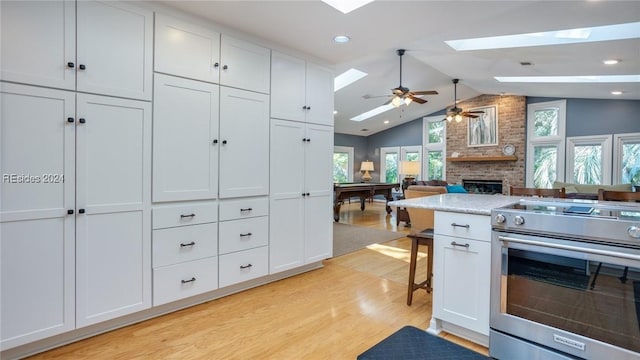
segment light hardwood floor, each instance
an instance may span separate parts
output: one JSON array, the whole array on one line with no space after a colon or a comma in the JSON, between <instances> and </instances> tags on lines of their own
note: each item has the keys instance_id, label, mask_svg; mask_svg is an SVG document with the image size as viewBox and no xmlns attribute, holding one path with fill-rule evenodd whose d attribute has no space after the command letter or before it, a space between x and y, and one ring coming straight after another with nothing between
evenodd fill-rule
<instances>
[{"instance_id":1,"label":"light hardwood floor","mask_svg":"<svg viewBox=\"0 0 640 360\"><path fill-rule=\"evenodd\" d=\"M406 306L409 240L405 237L327 260L324 268L279 281L100 335L37 355L31 359L309 359L352 359L403 326L409 324L426 330L431 316L431 295L423 291L416 291L412 306ZM359 204L353 202L342 207L340 222L394 231L409 232L402 222L396 230L395 212L387 216L381 203L367 204L365 211L360 211ZM443 337L486 355L488 349L448 335ZM426 273L426 265L418 268L418 274Z\"/></svg>"}]
</instances>

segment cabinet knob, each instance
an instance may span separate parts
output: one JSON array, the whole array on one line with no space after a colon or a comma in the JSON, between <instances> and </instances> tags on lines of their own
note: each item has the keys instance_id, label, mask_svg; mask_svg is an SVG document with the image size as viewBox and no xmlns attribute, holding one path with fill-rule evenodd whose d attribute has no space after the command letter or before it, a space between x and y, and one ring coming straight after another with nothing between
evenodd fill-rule
<instances>
[{"instance_id":1,"label":"cabinet knob","mask_svg":"<svg viewBox=\"0 0 640 360\"><path fill-rule=\"evenodd\" d=\"M72 123L74 122L74 118L72 117L68 117L67 120L67 122Z\"/></svg>"},{"instance_id":2,"label":"cabinet knob","mask_svg":"<svg viewBox=\"0 0 640 360\"><path fill-rule=\"evenodd\" d=\"M306 196L310 196L310 193L308 192L307 191Z\"/></svg>"},{"instance_id":3,"label":"cabinet knob","mask_svg":"<svg viewBox=\"0 0 640 360\"><path fill-rule=\"evenodd\" d=\"M311 110L311 107L309 106L307 106L307 110Z\"/></svg>"},{"instance_id":4,"label":"cabinet knob","mask_svg":"<svg viewBox=\"0 0 640 360\"><path fill-rule=\"evenodd\" d=\"M217 62L213 64L214 68L218 68L219 67L219 63Z\"/></svg>"},{"instance_id":5,"label":"cabinet knob","mask_svg":"<svg viewBox=\"0 0 640 360\"><path fill-rule=\"evenodd\" d=\"M67 214L70 215L74 214L74 210L73 209L69 209L68 211L67 209Z\"/></svg>"},{"instance_id":6,"label":"cabinet knob","mask_svg":"<svg viewBox=\"0 0 640 360\"><path fill-rule=\"evenodd\" d=\"M213 145L218 144L218 139L214 139L212 142L212 144L215 144Z\"/></svg>"},{"instance_id":7,"label":"cabinet knob","mask_svg":"<svg viewBox=\"0 0 640 360\"><path fill-rule=\"evenodd\" d=\"M85 213L85 209L81 208L82 209L78 209L78 213L80 214L84 214Z\"/></svg>"},{"instance_id":8,"label":"cabinet knob","mask_svg":"<svg viewBox=\"0 0 640 360\"><path fill-rule=\"evenodd\" d=\"M79 118L79 123L85 124L84 123L87 121L83 118Z\"/></svg>"},{"instance_id":9,"label":"cabinet knob","mask_svg":"<svg viewBox=\"0 0 640 360\"><path fill-rule=\"evenodd\" d=\"M306 104L305 106L302 107L303 110L306 110L307 108Z\"/></svg>"},{"instance_id":10,"label":"cabinet knob","mask_svg":"<svg viewBox=\"0 0 640 360\"><path fill-rule=\"evenodd\" d=\"M227 70L228 68L228 66L227 65L223 65L222 69L223 67L223 70Z\"/></svg>"},{"instance_id":11,"label":"cabinet knob","mask_svg":"<svg viewBox=\"0 0 640 360\"><path fill-rule=\"evenodd\" d=\"M223 140L222 143L224 145L228 144L227 143L227 140Z\"/></svg>"},{"instance_id":12,"label":"cabinet knob","mask_svg":"<svg viewBox=\"0 0 640 360\"><path fill-rule=\"evenodd\" d=\"M79 66L78 66L80 70L85 70L86 68L87 67L83 64L79 64Z\"/></svg>"},{"instance_id":13,"label":"cabinet knob","mask_svg":"<svg viewBox=\"0 0 640 360\"><path fill-rule=\"evenodd\" d=\"M74 68L75 66L74 62L68 62L67 65L68 68Z\"/></svg>"}]
</instances>

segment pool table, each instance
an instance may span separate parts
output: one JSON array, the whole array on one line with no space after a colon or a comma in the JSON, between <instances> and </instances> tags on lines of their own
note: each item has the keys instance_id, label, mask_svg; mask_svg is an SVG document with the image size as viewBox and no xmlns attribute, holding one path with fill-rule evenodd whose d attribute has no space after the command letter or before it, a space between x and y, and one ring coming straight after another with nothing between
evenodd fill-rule
<instances>
[{"instance_id":1,"label":"pool table","mask_svg":"<svg viewBox=\"0 0 640 360\"><path fill-rule=\"evenodd\" d=\"M375 195L384 195L388 203L389 201L393 201L392 193L392 189L400 189L400 183L366 183L334 183L334 220L339 222L339 214L341 205L344 203L344 200L352 197L359 197L360 199L361 210L365 210L365 200L374 196ZM387 213L391 213L391 207L386 204L386 209Z\"/></svg>"}]
</instances>

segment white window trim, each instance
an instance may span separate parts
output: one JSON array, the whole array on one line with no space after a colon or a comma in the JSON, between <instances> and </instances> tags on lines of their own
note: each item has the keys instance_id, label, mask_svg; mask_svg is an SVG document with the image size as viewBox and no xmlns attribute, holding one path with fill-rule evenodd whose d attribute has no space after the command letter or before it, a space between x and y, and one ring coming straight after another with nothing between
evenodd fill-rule
<instances>
[{"instance_id":1,"label":"white window trim","mask_svg":"<svg viewBox=\"0 0 640 360\"><path fill-rule=\"evenodd\" d=\"M354 176L354 148L352 147L338 146L334 146L334 153L347 153L348 155L348 167L347 171L348 177L348 182L353 182Z\"/></svg>"},{"instance_id":2,"label":"white window trim","mask_svg":"<svg viewBox=\"0 0 640 360\"><path fill-rule=\"evenodd\" d=\"M637 133L614 134L613 137L613 179L614 184L622 184L622 177L621 170L622 172L623 149L623 145L626 143L640 143L640 132Z\"/></svg>"},{"instance_id":3,"label":"white window trim","mask_svg":"<svg viewBox=\"0 0 640 360\"><path fill-rule=\"evenodd\" d=\"M527 140L526 177L526 187L534 187L534 170L533 166L534 162L534 149L538 146L556 146L557 150L556 169L556 181L565 181L565 145L566 123L566 100L559 100L554 101L530 104L527 107ZM558 108L558 134L554 136L545 136L543 137L534 135L534 117L535 111L548 109L551 108Z\"/></svg>"},{"instance_id":4,"label":"white window trim","mask_svg":"<svg viewBox=\"0 0 640 360\"><path fill-rule=\"evenodd\" d=\"M573 182L573 176L575 168L575 146L596 145L601 145L601 174L602 184L598 185L611 185L612 155L612 135L598 135L596 136L590 136L568 137L566 140L566 156L567 158L566 173L569 178L569 182Z\"/></svg>"},{"instance_id":5,"label":"white window trim","mask_svg":"<svg viewBox=\"0 0 640 360\"><path fill-rule=\"evenodd\" d=\"M441 180L446 180L446 137L447 125L444 126L444 132L443 137L444 141L440 143L429 143L429 129L428 124L432 122L439 122L443 121L443 115L437 116L423 117L423 133L422 131L423 138L422 142L424 147L422 161L422 174L427 174L423 178L429 181L429 165L427 160L429 157L429 152L442 152L443 162L443 170L442 168L443 179Z\"/></svg>"},{"instance_id":6,"label":"white window trim","mask_svg":"<svg viewBox=\"0 0 640 360\"><path fill-rule=\"evenodd\" d=\"M380 173L380 182L382 183L386 183L386 164L385 160L386 158L386 154L390 153L394 153L398 154L398 158L400 159L401 152L400 151L400 147L381 147L380 150L379 171Z\"/></svg>"}]
</instances>

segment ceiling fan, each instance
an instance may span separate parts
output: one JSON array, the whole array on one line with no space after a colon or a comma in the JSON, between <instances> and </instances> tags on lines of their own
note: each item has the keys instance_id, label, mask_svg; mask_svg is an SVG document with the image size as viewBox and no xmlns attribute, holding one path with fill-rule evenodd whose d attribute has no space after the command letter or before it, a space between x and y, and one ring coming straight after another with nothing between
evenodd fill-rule
<instances>
[{"instance_id":1,"label":"ceiling fan","mask_svg":"<svg viewBox=\"0 0 640 360\"><path fill-rule=\"evenodd\" d=\"M457 85L460 79L453 79L452 81L454 85L454 102L453 107L447 109L446 114L446 119L442 119L451 122L454 118L456 122L460 122L462 119L462 117L476 118L479 116L474 114L481 114L485 111L465 111L457 106Z\"/></svg>"},{"instance_id":2,"label":"ceiling fan","mask_svg":"<svg viewBox=\"0 0 640 360\"><path fill-rule=\"evenodd\" d=\"M392 89L392 93L391 98L386 102L383 105L391 104L395 107L399 107L403 103L408 106L412 102L423 104L428 101L416 96L419 95L437 95L439 92L431 90L425 91L410 91L410 89L406 87L402 86L402 57L406 50L404 49L398 49L397 53L400 59L400 83L398 87ZM366 95L363 97L367 99L375 97Z\"/></svg>"}]
</instances>

